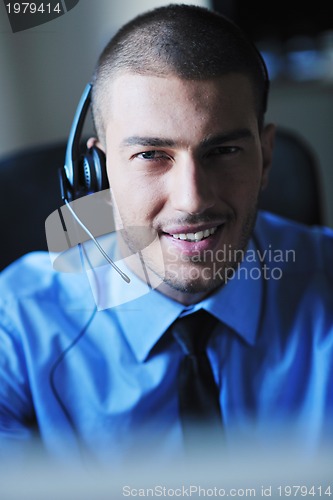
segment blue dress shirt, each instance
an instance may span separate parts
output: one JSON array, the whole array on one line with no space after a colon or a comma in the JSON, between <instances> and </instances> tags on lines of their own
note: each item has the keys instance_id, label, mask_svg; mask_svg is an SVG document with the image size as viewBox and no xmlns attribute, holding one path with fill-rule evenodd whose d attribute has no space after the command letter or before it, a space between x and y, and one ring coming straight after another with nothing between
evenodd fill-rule
<instances>
[{"instance_id":1,"label":"blue dress shirt","mask_svg":"<svg viewBox=\"0 0 333 500\"><path fill-rule=\"evenodd\" d=\"M283 435L290 436L307 449L314 448L333 436L333 233L330 229L305 227L261 212L246 257L235 276L223 287L196 305L187 308L152 289L142 292L139 280L132 276L131 285L125 284L118 275L104 270L101 274L102 285L97 303L90 273L75 274L54 272L47 253L38 252L25 256L2 273L0 289L0 449L10 449L13 443L24 444L32 440L37 431L46 449L56 456L76 455L83 448L102 460L123 460L141 446L150 447L152 453L166 457L182 452L182 439L177 400L177 373L182 354L180 348L168 333L168 328L180 316L203 307L219 320L208 345L208 355L219 391L227 446L233 446L245 440L266 443ZM141 290L132 296L123 297L137 288Z\"/></svg>"}]
</instances>

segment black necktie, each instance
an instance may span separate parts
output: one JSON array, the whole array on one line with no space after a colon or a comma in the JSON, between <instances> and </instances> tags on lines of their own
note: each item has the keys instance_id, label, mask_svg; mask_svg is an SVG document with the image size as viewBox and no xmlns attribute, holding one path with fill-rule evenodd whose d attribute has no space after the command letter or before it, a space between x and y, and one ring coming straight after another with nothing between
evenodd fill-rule
<instances>
[{"instance_id":1,"label":"black necktie","mask_svg":"<svg viewBox=\"0 0 333 500\"><path fill-rule=\"evenodd\" d=\"M219 400L219 392L213 376L212 369L206 351L206 347L211 333L217 321L212 315L201 309L195 313L179 318L172 326L172 334L181 347L185 355L180 363L178 379L179 407L181 420L185 442L188 444L196 441L195 436L198 432L198 427L205 429L212 433L222 436L222 418Z\"/></svg>"}]
</instances>

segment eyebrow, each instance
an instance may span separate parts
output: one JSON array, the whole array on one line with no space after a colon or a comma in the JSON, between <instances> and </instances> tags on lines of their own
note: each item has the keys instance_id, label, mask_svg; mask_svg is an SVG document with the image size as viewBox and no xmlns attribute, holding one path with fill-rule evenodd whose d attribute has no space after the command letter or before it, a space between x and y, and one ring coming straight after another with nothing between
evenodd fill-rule
<instances>
[{"instance_id":1,"label":"eyebrow","mask_svg":"<svg viewBox=\"0 0 333 500\"><path fill-rule=\"evenodd\" d=\"M213 136L209 136L201 142L201 147L206 148L221 145L221 144L239 140L242 139L251 139L254 137L252 131L247 128L242 128L240 129L236 129L226 133L220 134Z\"/></svg>"},{"instance_id":2,"label":"eyebrow","mask_svg":"<svg viewBox=\"0 0 333 500\"><path fill-rule=\"evenodd\" d=\"M130 146L157 147L174 147L178 144L175 140L159 138L157 137L133 136L127 138L122 141L121 146L124 147Z\"/></svg>"},{"instance_id":3,"label":"eyebrow","mask_svg":"<svg viewBox=\"0 0 333 500\"><path fill-rule=\"evenodd\" d=\"M121 144L122 147L138 146L147 147L180 147L181 143L172 139L155 137L143 136L132 136L124 139ZM200 147L207 148L214 146L220 145L228 142L246 138L253 138L253 134L250 129L246 128L240 128L242 129L237 129L213 136L209 136L200 143Z\"/></svg>"}]
</instances>

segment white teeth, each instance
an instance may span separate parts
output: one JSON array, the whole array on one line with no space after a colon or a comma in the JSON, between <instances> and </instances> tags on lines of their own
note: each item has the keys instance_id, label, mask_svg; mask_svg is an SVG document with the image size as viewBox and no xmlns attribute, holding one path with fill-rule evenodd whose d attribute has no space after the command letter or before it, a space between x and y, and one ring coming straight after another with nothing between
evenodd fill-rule
<instances>
[{"instance_id":1,"label":"white teeth","mask_svg":"<svg viewBox=\"0 0 333 500\"><path fill-rule=\"evenodd\" d=\"M205 232L201 231L200 232L192 233L193 236L196 241L198 241L202 240L204 236L208 236L209 235L209 231L208 230L208 235L205 235L206 230Z\"/></svg>"},{"instance_id":2,"label":"white teeth","mask_svg":"<svg viewBox=\"0 0 333 500\"><path fill-rule=\"evenodd\" d=\"M200 241L204 238L206 238L211 235L215 233L217 229L217 227L213 227L215 228L208 229L194 233L180 233L170 235L177 239L189 241Z\"/></svg>"}]
</instances>

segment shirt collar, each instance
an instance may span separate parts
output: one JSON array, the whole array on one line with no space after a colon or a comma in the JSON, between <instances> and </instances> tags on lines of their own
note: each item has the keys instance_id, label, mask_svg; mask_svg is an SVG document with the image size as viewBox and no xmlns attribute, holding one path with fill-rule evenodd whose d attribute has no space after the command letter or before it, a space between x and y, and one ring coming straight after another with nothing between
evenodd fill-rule
<instances>
[{"instance_id":1,"label":"shirt collar","mask_svg":"<svg viewBox=\"0 0 333 500\"><path fill-rule=\"evenodd\" d=\"M254 345L259 326L262 311L263 291L263 283L262 262L260 261L258 249L253 240L251 240L242 263L233 277L225 286L218 289L213 295L202 301L201 306L207 310L241 337L250 345Z\"/></svg>"},{"instance_id":2,"label":"shirt collar","mask_svg":"<svg viewBox=\"0 0 333 500\"><path fill-rule=\"evenodd\" d=\"M117 307L117 315L126 339L138 361L144 361L147 357L151 350L170 326L177 319L184 309L183 305L154 290L150 290L148 294L140 297L133 302Z\"/></svg>"},{"instance_id":3,"label":"shirt collar","mask_svg":"<svg viewBox=\"0 0 333 500\"><path fill-rule=\"evenodd\" d=\"M122 280L114 269L109 265L100 266L87 271L88 276L98 310L107 310L108 314L116 316L125 337L138 361L143 361L163 334L181 313L184 309L183 305L158 292L139 279L130 269L130 260L136 260L135 264L139 265L137 254L118 261L117 247L110 245L108 250L118 265L130 279L129 284ZM148 269L145 270L149 274Z\"/></svg>"}]
</instances>

